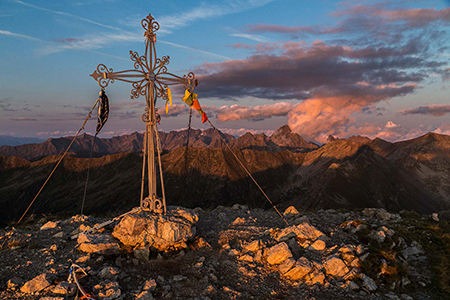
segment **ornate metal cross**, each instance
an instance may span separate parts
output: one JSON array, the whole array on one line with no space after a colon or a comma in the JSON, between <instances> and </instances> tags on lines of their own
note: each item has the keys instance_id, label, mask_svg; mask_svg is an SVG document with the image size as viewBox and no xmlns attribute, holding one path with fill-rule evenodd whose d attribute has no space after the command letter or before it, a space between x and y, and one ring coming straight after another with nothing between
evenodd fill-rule
<instances>
[{"instance_id":1,"label":"ornate metal cross","mask_svg":"<svg viewBox=\"0 0 450 300\"><path fill-rule=\"evenodd\" d=\"M161 161L161 146L157 126L157 121L160 117L155 106L157 98L161 98L166 101L170 100L167 90L169 85L183 84L184 87L192 92L198 83L195 75L191 72L181 77L168 72L166 67L169 63L170 56L163 56L161 59L157 58L155 45L156 41L156 32L160 26L150 14L140 22L145 31L144 35L146 46L144 56L139 56L137 52L130 51L130 57L134 64L134 69L116 72L113 72L113 68L108 69L104 64L99 64L91 76L96 80L102 89L117 80L127 82L132 84L131 99L135 99L142 95L145 96L147 107L141 119L146 123L144 139L143 160L140 205L143 210L158 213L166 212L166 206L164 185ZM157 149L158 161L161 184L162 199L157 198L156 183L155 144L155 138ZM148 188L149 195L144 198L145 173L147 167L148 174Z\"/></svg>"}]
</instances>

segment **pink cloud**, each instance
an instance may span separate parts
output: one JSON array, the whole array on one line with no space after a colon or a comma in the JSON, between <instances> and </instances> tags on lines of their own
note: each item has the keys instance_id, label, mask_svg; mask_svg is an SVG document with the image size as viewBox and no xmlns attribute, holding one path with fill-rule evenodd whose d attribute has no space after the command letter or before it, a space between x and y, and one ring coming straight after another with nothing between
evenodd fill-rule
<instances>
[{"instance_id":1,"label":"pink cloud","mask_svg":"<svg viewBox=\"0 0 450 300\"><path fill-rule=\"evenodd\" d=\"M428 105L426 106L422 106L398 111L398 113L400 113L404 115L415 115L413 114L431 115L436 117L440 117L443 116L448 113L450 113L450 105Z\"/></svg>"},{"instance_id":2,"label":"pink cloud","mask_svg":"<svg viewBox=\"0 0 450 300\"><path fill-rule=\"evenodd\" d=\"M231 121L243 120L244 119L252 121L258 121L258 120L270 118L274 116L287 116L288 114L296 105L288 102L279 102L279 103L263 105L253 106L234 105L228 106L222 106L214 109L217 119L222 122Z\"/></svg>"}]
</instances>

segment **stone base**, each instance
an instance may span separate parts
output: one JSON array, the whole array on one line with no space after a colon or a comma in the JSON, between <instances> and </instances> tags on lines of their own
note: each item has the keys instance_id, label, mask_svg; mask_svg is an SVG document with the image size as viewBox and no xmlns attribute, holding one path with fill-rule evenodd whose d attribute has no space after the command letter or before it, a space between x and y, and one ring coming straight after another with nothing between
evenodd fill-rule
<instances>
[{"instance_id":1,"label":"stone base","mask_svg":"<svg viewBox=\"0 0 450 300\"><path fill-rule=\"evenodd\" d=\"M135 249L151 249L159 251L174 250L182 249L187 247L186 242L194 238L196 231L195 225L198 220L198 216L192 210L178 207L168 207L166 215L158 215L147 212L142 212L125 216L114 229L113 236L126 246Z\"/></svg>"}]
</instances>

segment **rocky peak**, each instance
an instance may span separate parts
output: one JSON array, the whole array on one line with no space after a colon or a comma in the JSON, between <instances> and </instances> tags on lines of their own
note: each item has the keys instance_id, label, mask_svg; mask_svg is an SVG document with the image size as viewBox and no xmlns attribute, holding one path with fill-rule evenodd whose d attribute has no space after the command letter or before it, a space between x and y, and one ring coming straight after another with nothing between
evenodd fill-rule
<instances>
[{"instance_id":1,"label":"rocky peak","mask_svg":"<svg viewBox=\"0 0 450 300\"><path fill-rule=\"evenodd\" d=\"M274 131L274 134L273 132L272 137L279 136L279 135L283 135L283 136L287 135L292 132L291 127L290 129L289 125L283 125L283 126Z\"/></svg>"}]
</instances>

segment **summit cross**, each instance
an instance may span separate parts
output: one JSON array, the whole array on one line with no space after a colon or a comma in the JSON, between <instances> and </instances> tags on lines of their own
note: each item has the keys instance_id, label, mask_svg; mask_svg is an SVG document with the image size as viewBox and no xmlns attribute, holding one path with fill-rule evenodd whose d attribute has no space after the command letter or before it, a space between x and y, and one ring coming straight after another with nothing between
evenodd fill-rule
<instances>
[{"instance_id":1,"label":"summit cross","mask_svg":"<svg viewBox=\"0 0 450 300\"><path fill-rule=\"evenodd\" d=\"M99 64L96 69L91 75L103 89L116 80L127 82L132 84L131 99L136 99L141 96L145 96L147 107L141 119L146 123L144 139L143 160L141 187L140 208L145 211L151 211L157 213L166 213L166 204L164 184L161 161L161 146L157 126L157 122L160 117L155 106L157 98L161 98L167 102L170 97L168 90L169 85L183 84L184 88L192 92L199 83L192 71L181 77L168 72L167 67L170 61L170 56L163 56L161 59L156 57L156 33L159 29L159 25L150 14L140 22L142 26L145 30L144 34L146 46L144 55L140 57L137 52L130 51L130 58L134 63L134 69L114 72L112 68L108 69L104 64ZM156 138L156 143L161 184L162 199L157 198L156 183L155 140ZM144 198L144 189L146 168L148 172L148 196Z\"/></svg>"}]
</instances>

